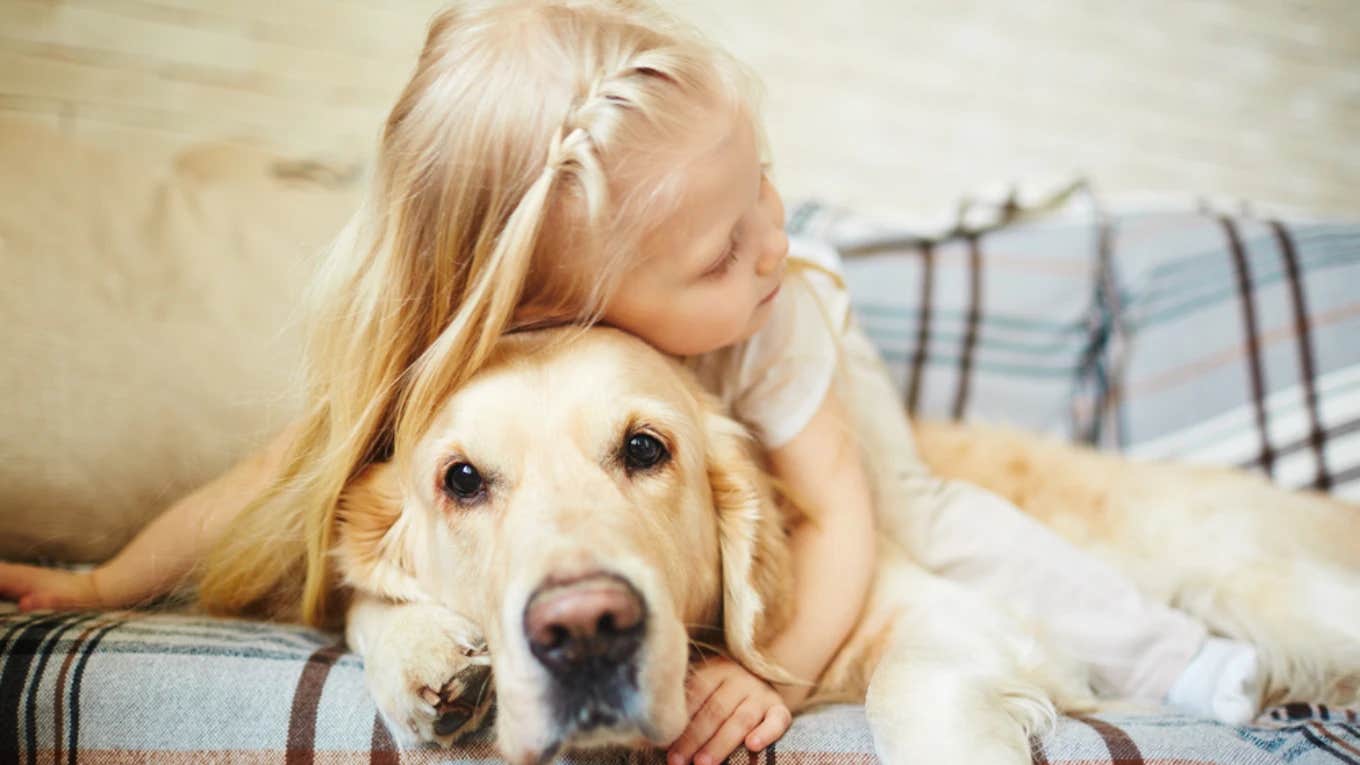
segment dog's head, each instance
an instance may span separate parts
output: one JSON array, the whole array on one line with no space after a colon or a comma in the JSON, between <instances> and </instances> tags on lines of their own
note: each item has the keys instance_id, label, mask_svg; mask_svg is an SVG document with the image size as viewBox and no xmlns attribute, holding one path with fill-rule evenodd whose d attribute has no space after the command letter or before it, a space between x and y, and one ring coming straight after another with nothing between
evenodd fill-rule
<instances>
[{"instance_id":1,"label":"dog's head","mask_svg":"<svg viewBox=\"0 0 1360 765\"><path fill-rule=\"evenodd\" d=\"M498 745L512 763L540 762L565 747L671 742L687 725L684 689L691 633L719 628L729 653L758 673L777 674L758 649L785 617L788 558L781 521L745 433L679 364L620 331L549 330L504 339L493 362L451 397L413 453L368 469L341 498L338 558L348 585L399 600L434 599L482 624L491 656L499 710Z\"/></svg>"}]
</instances>

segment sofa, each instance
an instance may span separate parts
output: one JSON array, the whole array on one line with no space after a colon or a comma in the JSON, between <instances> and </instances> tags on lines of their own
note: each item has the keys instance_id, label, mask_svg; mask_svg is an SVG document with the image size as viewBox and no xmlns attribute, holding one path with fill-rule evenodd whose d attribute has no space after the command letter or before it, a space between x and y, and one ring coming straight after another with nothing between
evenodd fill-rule
<instances>
[{"instance_id":1,"label":"sofa","mask_svg":"<svg viewBox=\"0 0 1360 765\"><path fill-rule=\"evenodd\" d=\"M1133 205L1103 199L1083 182L982 192L936 220L883 220L812 200L790 203L789 230L840 249L857 318L880 349L911 415L1004 422L1140 457L1235 465L1265 473L1283 485L1360 496L1360 222L1278 213L1202 200L1163 199ZM0 446L0 558L68 564L91 563L109 556L164 505L259 444L297 410L298 301L309 267L356 200L361 178L351 169L297 161L238 146L201 146L164 160L81 143L78 137L40 125L0 122L0 178L24 188L0 205L0 317L5 320ZM23 614L0 602L0 762L197 762L466 762L498 759L486 737L449 749L395 746L364 688L362 662L333 634L296 626L204 617L189 609ZM1360 763L1360 710L1327 708L1300 698L1239 729L1156 709L1067 718L1032 747L1035 763ZM837 704L800 715L787 735L758 758L766 763L861 763L875 760L862 708ZM663 760L645 753L595 753L582 761Z\"/></svg>"}]
</instances>

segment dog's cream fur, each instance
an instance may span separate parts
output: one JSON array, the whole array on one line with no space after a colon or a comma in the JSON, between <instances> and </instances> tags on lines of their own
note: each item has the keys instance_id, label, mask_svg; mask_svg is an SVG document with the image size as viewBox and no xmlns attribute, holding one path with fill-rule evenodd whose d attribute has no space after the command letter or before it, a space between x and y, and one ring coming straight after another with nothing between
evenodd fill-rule
<instances>
[{"instance_id":1,"label":"dog's cream fur","mask_svg":"<svg viewBox=\"0 0 1360 765\"><path fill-rule=\"evenodd\" d=\"M513 763L539 762L566 746L670 741L685 727L684 681L691 640L719 633L729 653L753 669L777 676L758 649L787 617L789 578L786 524L742 431L679 365L620 332L549 332L507 338L488 368L455 395L409 460L372 467L342 498L339 558L346 582L357 590L347 632L365 658L370 687L389 725L408 739L450 741L481 721L471 715L454 730L436 725L444 701L466 693L479 666L494 665L499 750ZM1030 738L1058 714L1095 706L1081 667L1045 645L1034 630L996 601L921 570L894 539L893 510L915 448L935 472L985 485L1130 575L1150 597L1185 608L1216 631L1255 642L1269 667L1268 699L1355 700L1360 676L1360 511L1316 495L1287 494L1243 474L1128 462L1010 432L922 424L914 447L904 419L882 416L897 402L866 341L856 333L848 343L840 393L856 417L880 506L879 568L861 623L815 686L814 699L864 699L877 749L886 762L1028 763ZM630 725L582 733L564 728L548 712L548 677L527 648L522 625L529 594L546 580L603 571L624 577L646 601L648 626L638 665L638 697ZM453 460L471 461L491 481L486 501L463 506L440 491L441 472ZM658 471L630 475L617 460L622 443L639 429L660 437L673 457Z\"/></svg>"}]
</instances>

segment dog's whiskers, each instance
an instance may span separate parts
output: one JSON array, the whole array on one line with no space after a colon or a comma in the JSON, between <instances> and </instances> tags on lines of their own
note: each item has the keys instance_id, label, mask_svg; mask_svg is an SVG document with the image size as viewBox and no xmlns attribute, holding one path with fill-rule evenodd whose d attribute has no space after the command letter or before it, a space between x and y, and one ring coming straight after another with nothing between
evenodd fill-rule
<instances>
[{"instance_id":1,"label":"dog's whiskers","mask_svg":"<svg viewBox=\"0 0 1360 765\"><path fill-rule=\"evenodd\" d=\"M479 688L476 701L474 705L474 709L480 709L485 698L488 692L493 686L493 678L488 678Z\"/></svg>"},{"instance_id":2,"label":"dog's whiskers","mask_svg":"<svg viewBox=\"0 0 1360 765\"><path fill-rule=\"evenodd\" d=\"M726 655L725 649L719 645L691 638L688 642L692 652L695 653L700 661L706 660L709 658Z\"/></svg>"}]
</instances>

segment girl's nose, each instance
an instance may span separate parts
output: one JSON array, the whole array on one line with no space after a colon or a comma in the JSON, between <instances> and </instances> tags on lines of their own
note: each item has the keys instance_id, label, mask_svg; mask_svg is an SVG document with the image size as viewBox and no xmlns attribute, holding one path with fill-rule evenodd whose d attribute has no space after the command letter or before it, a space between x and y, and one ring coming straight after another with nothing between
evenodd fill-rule
<instances>
[{"instance_id":1,"label":"girl's nose","mask_svg":"<svg viewBox=\"0 0 1360 765\"><path fill-rule=\"evenodd\" d=\"M766 215L767 232L763 238L763 247L757 262L757 274L763 276L773 273L781 266L788 253L789 241L784 231L785 215L781 198L767 174L763 174L761 180L761 196L760 203Z\"/></svg>"},{"instance_id":2,"label":"girl's nose","mask_svg":"<svg viewBox=\"0 0 1360 765\"><path fill-rule=\"evenodd\" d=\"M770 231L765 235L762 249L757 262L757 273L761 276L766 276L777 271L787 256L789 244L787 234L779 227L771 227Z\"/></svg>"}]
</instances>

